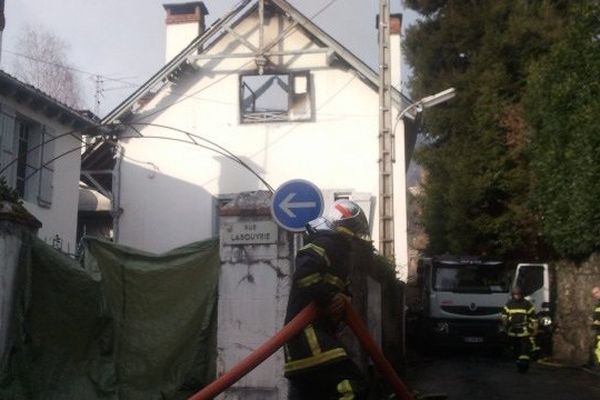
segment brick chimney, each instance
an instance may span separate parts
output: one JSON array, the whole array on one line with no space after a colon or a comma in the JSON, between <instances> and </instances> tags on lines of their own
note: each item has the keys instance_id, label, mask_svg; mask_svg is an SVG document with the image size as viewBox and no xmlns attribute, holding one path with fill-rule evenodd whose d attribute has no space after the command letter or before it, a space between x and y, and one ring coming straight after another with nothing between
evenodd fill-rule
<instances>
[{"instance_id":1,"label":"brick chimney","mask_svg":"<svg viewBox=\"0 0 600 400\"><path fill-rule=\"evenodd\" d=\"M391 77L391 85L398 90L401 91L401 82L402 78L401 67L402 63L401 52L401 38L402 18L402 14L390 14L390 39ZM379 14L376 17L376 29L379 29Z\"/></svg>"},{"instance_id":2,"label":"brick chimney","mask_svg":"<svg viewBox=\"0 0 600 400\"><path fill-rule=\"evenodd\" d=\"M203 2L199 1L193 2L164 4L163 6L166 12L166 62L168 62L182 50L195 38L205 30L205 16L209 13Z\"/></svg>"},{"instance_id":3,"label":"brick chimney","mask_svg":"<svg viewBox=\"0 0 600 400\"><path fill-rule=\"evenodd\" d=\"M397 90L401 90L401 83L402 79L401 68L402 61L401 54L401 36L402 18L402 14L390 14L390 46L391 68L391 83Z\"/></svg>"}]
</instances>

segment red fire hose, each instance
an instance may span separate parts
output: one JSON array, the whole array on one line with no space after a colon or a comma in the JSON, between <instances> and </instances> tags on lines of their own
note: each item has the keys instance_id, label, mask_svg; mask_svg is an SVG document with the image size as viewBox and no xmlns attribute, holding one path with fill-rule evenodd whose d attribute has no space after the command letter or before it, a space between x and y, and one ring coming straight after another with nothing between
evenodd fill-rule
<instances>
[{"instance_id":1,"label":"red fire hose","mask_svg":"<svg viewBox=\"0 0 600 400\"><path fill-rule=\"evenodd\" d=\"M216 380L188 399L189 400L207 400L211 399L219 394L236 382L265 360L293 337L301 331L318 316L318 312L316 304L312 303L307 306L299 313L274 336L236 365Z\"/></svg>"},{"instance_id":2,"label":"red fire hose","mask_svg":"<svg viewBox=\"0 0 600 400\"><path fill-rule=\"evenodd\" d=\"M187 400L209 400L221 393L259 365L316 318L319 312L315 304L310 303L274 336L249 355L226 373L191 397ZM362 347L369 354L379 371L392 387L399 400L412 400L414 399L370 336L360 318L348 302L346 308L346 323L356 335Z\"/></svg>"}]
</instances>

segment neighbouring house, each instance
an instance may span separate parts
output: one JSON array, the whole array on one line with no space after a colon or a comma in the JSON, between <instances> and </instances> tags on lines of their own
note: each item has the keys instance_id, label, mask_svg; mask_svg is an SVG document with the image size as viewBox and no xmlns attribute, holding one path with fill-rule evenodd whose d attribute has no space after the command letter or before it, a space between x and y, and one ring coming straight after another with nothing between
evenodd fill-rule
<instances>
[{"instance_id":1,"label":"neighbouring house","mask_svg":"<svg viewBox=\"0 0 600 400\"><path fill-rule=\"evenodd\" d=\"M290 4L283 0L243 1L209 27L205 28L204 17L208 12L203 2L166 4L167 63L103 119L102 123L112 128L111 139L97 142L83 155L81 180L111 200L110 218L105 217L116 242L153 252L162 252L177 246L217 235L219 223L217 210L237 193L274 188L291 179L306 179L322 189L326 204L338 198L350 198L361 204L369 216L374 244L379 242L380 145L379 140L379 75ZM416 137L415 116L407 113L395 131L394 211L395 215L396 261L400 277L406 277L407 256L405 175ZM392 17L392 82L400 86L400 14ZM394 114L407 107L411 102L394 89L392 95Z\"/></svg>"},{"instance_id":2,"label":"neighbouring house","mask_svg":"<svg viewBox=\"0 0 600 400\"><path fill-rule=\"evenodd\" d=\"M37 233L40 238L65 252L74 253L77 244L76 237L81 157L82 134L93 129L97 124L92 116L73 109L32 86L22 82L5 72L0 71L0 176L4 177L10 187L16 189L27 210L43 224Z\"/></svg>"}]
</instances>

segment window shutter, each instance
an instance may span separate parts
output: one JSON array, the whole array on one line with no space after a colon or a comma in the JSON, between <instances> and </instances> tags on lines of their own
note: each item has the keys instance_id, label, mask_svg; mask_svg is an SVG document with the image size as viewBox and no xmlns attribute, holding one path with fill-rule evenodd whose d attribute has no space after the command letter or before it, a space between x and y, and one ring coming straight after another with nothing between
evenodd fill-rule
<instances>
[{"instance_id":1,"label":"window shutter","mask_svg":"<svg viewBox=\"0 0 600 400\"><path fill-rule=\"evenodd\" d=\"M8 185L14 189L16 182L16 160L14 163L16 151L15 128L15 111L8 106L2 105L0 116L0 170L4 171L0 175L5 177ZM13 161L12 165L4 170L4 168Z\"/></svg>"},{"instance_id":2,"label":"window shutter","mask_svg":"<svg viewBox=\"0 0 600 400\"><path fill-rule=\"evenodd\" d=\"M39 178L38 204L42 207L50 207L52 203L53 187L54 163L49 161L54 158L54 147L55 142L52 135L47 131L46 127L42 127L42 135L41 135L43 143L41 150L42 155L41 160L41 168Z\"/></svg>"},{"instance_id":3,"label":"window shutter","mask_svg":"<svg viewBox=\"0 0 600 400\"><path fill-rule=\"evenodd\" d=\"M27 154L25 180L25 190L24 199L30 202L35 202L39 195L39 188L41 180L41 173L40 166L42 165L43 143L43 130L41 126L32 124L31 122L17 118L16 124L21 125L22 124L29 133L27 145Z\"/></svg>"}]
</instances>

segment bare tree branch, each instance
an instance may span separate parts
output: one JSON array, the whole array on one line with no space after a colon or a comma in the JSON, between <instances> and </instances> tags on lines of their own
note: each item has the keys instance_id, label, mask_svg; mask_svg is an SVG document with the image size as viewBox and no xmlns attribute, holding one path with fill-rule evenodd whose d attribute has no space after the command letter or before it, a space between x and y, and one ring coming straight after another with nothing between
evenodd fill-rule
<instances>
[{"instance_id":1,"label":"bare tree branch","mask_svg":"<svg viewBox=\"0 0 600 400\"><path fill-rule=\"evenodd\" d=\"M67 60L68 44L52 33L41 28L26 27L19 38L18 45L22 56L16 59L14 66L17 77L25 82L34 86L69 106L77 109L81 108L82 100L80 96L82 86Z\"/></svg>"}]
</instances>

